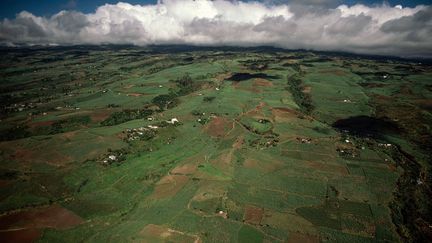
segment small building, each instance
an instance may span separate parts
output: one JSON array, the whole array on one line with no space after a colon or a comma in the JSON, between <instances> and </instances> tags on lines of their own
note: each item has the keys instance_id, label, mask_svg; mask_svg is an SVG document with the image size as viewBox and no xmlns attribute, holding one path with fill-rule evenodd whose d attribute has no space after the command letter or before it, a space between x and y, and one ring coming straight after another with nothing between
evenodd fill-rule
<instances>
[{"instance_id":1,"label":"small building","mask_svg":"<svg viewBox=\"0 0 432 243\"><path fill-rule=\"evenodd\" d=\"M174 124L179 122L180 121L176 118L172 118L171 120L167 121L167 123Z\"/></svg>"}]
</instances>

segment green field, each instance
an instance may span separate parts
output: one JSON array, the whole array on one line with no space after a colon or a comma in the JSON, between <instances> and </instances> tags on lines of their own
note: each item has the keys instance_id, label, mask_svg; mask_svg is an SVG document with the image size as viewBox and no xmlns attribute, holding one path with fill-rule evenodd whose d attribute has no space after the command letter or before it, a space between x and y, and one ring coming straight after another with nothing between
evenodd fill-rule
<instances>
[{"instance_id":1,"label":"green field","mask_svg":"<svg viewBox=\"0 0 432 243\"><path fill-rule=\"evenodd\" d=\"M200 48L154 47L70 47L1 49L0 64L1 135L0 148L0 238L4 242L29 241L62 242L422 242L430 237L432 218L431 194L432 104L432 66L414 61L383 58L262 48Z\"/></svg>"}]
</instances>

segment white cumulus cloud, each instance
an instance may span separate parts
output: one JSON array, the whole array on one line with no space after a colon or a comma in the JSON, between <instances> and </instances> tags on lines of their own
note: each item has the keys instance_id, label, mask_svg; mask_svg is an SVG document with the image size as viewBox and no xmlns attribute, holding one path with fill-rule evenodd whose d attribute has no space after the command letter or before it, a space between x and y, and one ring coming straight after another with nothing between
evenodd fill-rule
<instances>
[{"instance_id":1,"label":"white cumulus cloud","mask_svg":"<svg viewBox=\"0 0 432 243\"><path fill-rule=\"evenodd\" d=\"M40 17L24 11L20 13L13 19L5 19L0 22L0 43L29 44L58 44L62 45L81 44L99 44L103 43L144 45L153 44L231 45L246 46L269 45L292 49L305 49L355 52L356 53L432 57L432 7L423 5L411 8L398 5L393 7L388 5L368 6L359 4L352 6L342 5L338 6L315 4L308 5L292 3L286 4L271 1L266 3L216 0L214 1L206 0L186 1L182 0L165 0L153 5L133 5L126 3L108 4L98 7L94 13L86 14L74 11L62 11L50 17ZM326 2L317 0L317 3Z\"/></svg>"}]
</instances>

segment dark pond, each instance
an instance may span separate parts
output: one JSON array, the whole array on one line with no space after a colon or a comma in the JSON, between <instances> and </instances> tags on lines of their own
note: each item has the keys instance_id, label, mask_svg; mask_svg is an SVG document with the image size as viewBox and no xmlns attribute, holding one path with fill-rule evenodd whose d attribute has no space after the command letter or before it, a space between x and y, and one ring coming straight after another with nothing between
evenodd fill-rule
<instances>
[{"instance_id":1,"label":"dark pond","mask_svg":"<svg viewBox=\"0 0 432 243\"><path fill-rule=\"evenodd\" d=\"M354 116L356 117L351 117L344 119L338 120L331 125L336 128L341 130L345 130L352 134L360 136L372 136L379 137L384 134L395 133L400 133L401 129L396 123L388 119L384 118L380 118L365 116Z\"/></svg>"},{"instance_id":2,"label":"dark pond","mask_svg":"<svg viewBox=\"0 0 432 243\"><path fill-rule=\"evenodd\" d=\"M278 78L278 76L270 75L268 75L264 73L234 73L232 76L226 79L227 80L238 82L248 80L254 78L270 79L274 79Z\"/></svg>"}]
</instances>

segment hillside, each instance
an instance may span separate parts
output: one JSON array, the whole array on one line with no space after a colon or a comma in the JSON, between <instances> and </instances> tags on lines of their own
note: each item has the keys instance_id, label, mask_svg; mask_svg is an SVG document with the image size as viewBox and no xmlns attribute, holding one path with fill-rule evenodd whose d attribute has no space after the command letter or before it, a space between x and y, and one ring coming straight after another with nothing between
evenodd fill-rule
<instances>
[{"instance_id":1,"label":"hillside","mask_svg":"<svg viewBox=\"0 0 432 243\"><path fill-rule=\"evenodd\" d=\"M431 172L432 136L432 66L412 60L392 59L319 52L293 51L271 48L218 48L162 46L158 47L105 46L95 47L78 46L70 47L1 49L0 62L0 120L0 238L3 242L39 240L43 242L95 242L161 242L321 242L420 242L432 238Z\"/></svg>"}]
</instances>

